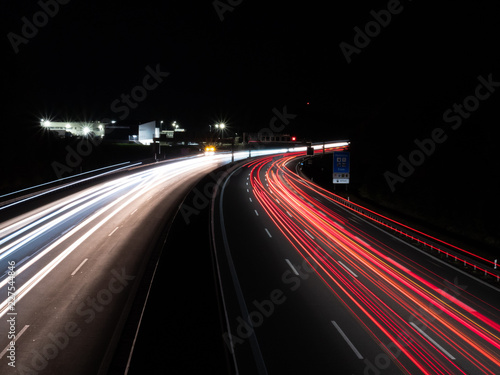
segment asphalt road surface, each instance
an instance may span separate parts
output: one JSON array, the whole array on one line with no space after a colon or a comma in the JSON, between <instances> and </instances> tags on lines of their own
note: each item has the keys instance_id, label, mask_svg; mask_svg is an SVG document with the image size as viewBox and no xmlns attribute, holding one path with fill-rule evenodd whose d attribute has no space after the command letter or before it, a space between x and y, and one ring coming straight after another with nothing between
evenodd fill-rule
<instances>
[{"instance_id":1,"label":"asphalt road surface","mask_svg":"<svg viewBox=\"0 0 500 375\"><path fill-rule=\"evenodd\" d=\"M402 374L500 374L500 289L468 274L388 233L361 216L337 203L332 194L297 176L295 169L299 159L293 154L262 158L238 169L226 180L214 205L213 231L216 257L222 286L226 323L223 339L231 353L234 372L241 374Z\"/></svg>"},{"instance_id":2,"label":"asphalt road surface","mask_svg":"<svg viewBox=\"0 0 500 375\"><path fill-rule=\"evenodd\" d=\"M211 155L165 163L158 163L155 167L139 168L88 186L61 191L53 196L35 199L1 210L0 239L0 355L0 374L91 374L106 373L123 326L135 297L136 290L152 251L165 227L177 210L179 204L196 182L212 170L230 161L229 155Z\"/></svg>"},{"instance_id":3,"label":"asphalt road surface","mask_svg":"<svg viewBox=\"0 0 500 375\"><path fill-rule=\"evenodd\" d=\"M30 193L26 198L19 197L0 204L0 358L0 374L106 374L113 362L113 370L126 368L131 344L124 345L122 336L124 324L130 324L129 311L143 308L136 303L145 303L145 296L137 296L139 287L148 281L143 280L145 271L155 260L156 252L162 245L169 226L181 203L196 183L212 171L231 162L248 158L249 152L216 153L158 163L153 166L122 168L119 174L55 187L44 186L43 191ZM284 150L253 151L252 156L288 151ZM135 331L138 327L127 327L128 331ZM117 355L122 363L116 365ZM127 336L126 341L135 339Z\"/></svg>"}]
</instances>

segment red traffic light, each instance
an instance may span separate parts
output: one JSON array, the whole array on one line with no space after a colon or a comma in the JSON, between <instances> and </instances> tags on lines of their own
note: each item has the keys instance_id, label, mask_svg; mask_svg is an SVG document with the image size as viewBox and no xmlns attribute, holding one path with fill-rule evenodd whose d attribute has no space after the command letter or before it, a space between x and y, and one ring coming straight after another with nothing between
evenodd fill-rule
<instances>
[{"instance_id":1,"label":"red traffic light","mask_svg":"<svg viewBox=\"0 0 500 375\"><path fill-rule=\"evenodd\" d=\"M292 137L291 138L292 141L296 141L296 137L294 136Z\"/></svg>"}]
</instances>

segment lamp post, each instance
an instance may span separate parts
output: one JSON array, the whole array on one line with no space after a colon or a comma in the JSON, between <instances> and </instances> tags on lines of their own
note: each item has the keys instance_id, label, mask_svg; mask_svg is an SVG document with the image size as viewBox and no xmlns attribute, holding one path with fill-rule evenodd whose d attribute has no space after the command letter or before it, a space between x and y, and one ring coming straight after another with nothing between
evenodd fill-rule
<instances>
[{"instance_id":1,"label":"lamp post","mask_svg":"<svg viewBox=\"0 0 500 375\"><path fill-rule=\"evenodd\" d=\"M218 133L218 137L219 139L221 134L222 134L224 127L225 129L225 124L223 123L216 123L215 125L216 131Z\"/></svg>"},{"instance_id":2,"label":"lamp post","mask_svg":"<svg viewBox=\"0 0 500 375\"><path fill-rule=\"evenodd\" d=\"M234 154L236 139L238 137L238 133L234 133L232 137L232 160L234 163Z\"/></svg>"}]
</instances>

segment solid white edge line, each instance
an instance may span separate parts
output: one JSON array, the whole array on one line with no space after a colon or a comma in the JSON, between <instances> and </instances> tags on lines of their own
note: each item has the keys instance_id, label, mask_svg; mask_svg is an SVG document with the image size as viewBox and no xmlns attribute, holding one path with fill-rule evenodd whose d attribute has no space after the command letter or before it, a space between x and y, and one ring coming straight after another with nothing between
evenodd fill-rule
<instances>
[{"instance_id":1,"label":"solid white edge line","mask_svg":"<svg viewBox=\"0 0 500 375\"><path fill-rule=\"evenodd\" d=\"M221 189L219 201L219 210L220 214L219 217L220 225L224 247L231 276L242 315L243 320L249 321L249 315L248 308L246 304L233 261L225 229L223 210L223 202L226 185L229 180L238 168L237 167L229 176L225 178ZM257 338L256 332L254 332L249 336L250 346L256 363L258 374L261 375L267 375L268 373ZM238 374L238 364L234 350L234 346L230 335L231 348L230 348L236 368L236 374ZM228 323L228 333L231 335L230 325ZM227 315L226 318L228 322Z\"/></svg>"},{"instance_id":2,"label":"solid white edge line","mask_svg":"<svg viewBox=\"0 0 500 375\"><path fill-rule=\"evenodd\" d=\"M360 353L341 329L335 321L331 321L337 330L342 336L346 342L350 347L359 359L362 360L363 358L363 357Z\"/></svg>"},{"instance_id":3,"label":"solid white edge line","mask_svg":"<svg viewBox=\"0 0 500 375\"><path fill-rule=\"evenodd\" d=\"M338 263L344 268L351 274L355 277L357 278L358 277L356 273L355 273L345 265L339 260Z\"/></svg>"},{"instance_id":4,"label":"solid white edge line","mask_svg":"<svg viewBox=\"0 0 500 375\"><path fill-rule=\"evenodd\" d=\"M285 260L288 264L289 266L292 270L295 275L299 276L299 273L298 272L293 265L289 260L290 259L285 259Z\"/></svg>"},{"instance_id":5,"label":"solid white edge line","mask_svg":"<svg viewBox=\"0 0 500 375\"><path fill-rule=\"evenodd\" d=\"M73 272L72 274L71 272L71 276L74 276L78 271L86 262L88 259L89 258L85 258L80 264Z\"/></svg>"},{"instance_id":6,"label":"solid white edge line","mask_svg":"<svg viewBox=\"0 0 500 375\"><path fill-rule=\"evenodd\" d=\"M425 337L430 341L447 356L452 360L455 360L456 358L448 352L440 345L433 339L417 326L414 322L410 322L410 323L419 333Z\"/></svg>"},{"instance_id":7,"label":"solid white edge line","mask_svg":"<svg viewBox=\"0 0 500 375\"><path fill-rule=\"evenodd\" d=\"M14 340L11 341L16 342L19 338L25 331L28 327L29 329L29 325L25 325L19 333L15 336ZM5 348L0 354L0 359L6 354L10 346L10 341L9 343Z\"/></svg>"}]
</instances>

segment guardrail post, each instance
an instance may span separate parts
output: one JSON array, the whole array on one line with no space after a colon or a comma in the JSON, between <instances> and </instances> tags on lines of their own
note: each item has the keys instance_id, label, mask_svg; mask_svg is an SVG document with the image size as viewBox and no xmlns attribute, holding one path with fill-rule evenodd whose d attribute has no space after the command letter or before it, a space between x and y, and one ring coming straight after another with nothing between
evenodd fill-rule
<instances>
[{"instance_id":1,"label":"guardrail post","mask_svg":"<svg viewBox=\"0 0 500 375\"><path fill-rule=\"evenodd\" d=\"M496 271L497 267L497 259L495 259L494 262L494 268Z\"/></svg>"}]
</instances>

